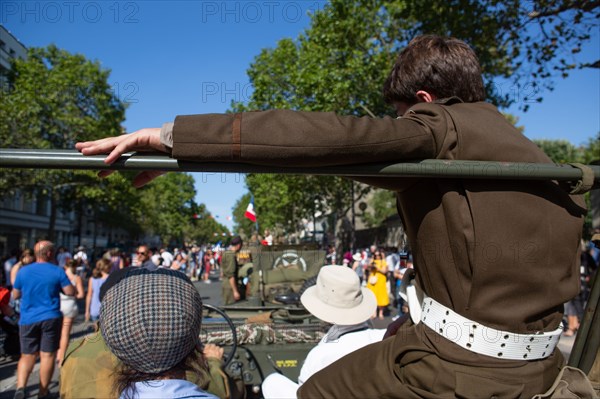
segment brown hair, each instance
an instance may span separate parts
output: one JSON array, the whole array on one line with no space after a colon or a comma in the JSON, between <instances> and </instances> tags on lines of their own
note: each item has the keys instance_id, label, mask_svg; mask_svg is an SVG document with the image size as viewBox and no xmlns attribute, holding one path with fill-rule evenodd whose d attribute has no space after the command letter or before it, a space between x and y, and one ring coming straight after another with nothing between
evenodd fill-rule
<instances>
[{"instance_id":1,"label":"brown hair","mask_svg":"<svg viewBox=\"0 0 600 399\"><path fill-rule=\"evenodd\" d=\"M92 277L95 278L99 278L101 277L103 272L109 274L112 268L112 264L110 260L103 258L102 258L96 262L96 266L92 272Z\"/></svg>"},{"instance_id":2,"label":"brown hair","mask_svg":"<svg viewBox=\"0 0 600 399\"><path fill-rule=\"evenodd\" d=\"M23 265L23 260L25 256L28 256L35 259L33 250L29 248L25 248L20 255L19 259Z\"/></svg>"},{"instance_id":3,"label":"brown hair","mask_svg":"<svg viewBox=\"0 0 600 399\"><path fill-rule=\"evenodd\" d=\"M64 267L66 269L70 269L70 271L74 274L76 274L77 262L74 260L70 258L66 260Z\"/></svg>"},{"instance_id":4,"label":"brown hair","mask_svg":"<svg viewBox=\"0 0 600 399\"><path fill-rule=\"evenodd\" d=\"M121 361L116 370L113 374L114 378L113 390L117 397L127 390L125 397L135 397L135 382L150 381L160 379L165 376L173 376L187 371L191 371L199 375L201 370L208 371L208 364L203 354L196 350L191 350L193 351L178 364L169 370L156 374L146 373L133 369Z\"/></svg>"},{"instance_id":5,"label":"brown hair","mask_svg":"<svg viewBox=\"0 0 600 399\"><path fill-rule=\"evenodd\" d=\"M409 104L417 103L416 92L420 90L426 91L441 99L455 96L468 103L485 100L485 93L479 61L473 50L464 42L455 38L432 35L423 35L415 38L401 51L390 74L386 80L383 90L384 99L387 103L402 102Z\"/></svg>"}]
</instances>

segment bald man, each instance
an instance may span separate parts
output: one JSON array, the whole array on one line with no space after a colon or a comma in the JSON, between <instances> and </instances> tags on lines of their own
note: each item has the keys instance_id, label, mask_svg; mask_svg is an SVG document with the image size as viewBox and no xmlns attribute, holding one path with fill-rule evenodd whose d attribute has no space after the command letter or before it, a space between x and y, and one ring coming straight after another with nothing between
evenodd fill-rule
<instances>
[{"instance_id":1,"label":"bald man","mask_svg":"<svg viewBox=\"0 0 600 399\"><path fill-rule=\"evenodd\" d=\"M15 280L12 296L16 299L21 298L21 313L19 327L21 350L21 357L18 364L17 375L17 388L14 399L26 398L25 388L38 354L40 358L40 377L38 397L41 398L49 395L48 387L54 370L56 356L56 352L59 346L62 323L62 314L60 310L60 299L59 294L61 290L67 295L75 295L75 290L62 268L50 263L54 256L54 245L48 241L39 241L34 248L36 262L20 269Z\"/></svg>"}]
</instances>

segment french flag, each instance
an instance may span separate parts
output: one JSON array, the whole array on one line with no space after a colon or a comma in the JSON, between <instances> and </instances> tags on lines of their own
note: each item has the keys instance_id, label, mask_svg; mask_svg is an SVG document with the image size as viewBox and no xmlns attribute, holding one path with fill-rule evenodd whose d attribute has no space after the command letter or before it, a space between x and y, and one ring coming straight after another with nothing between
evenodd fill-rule
<instances>
[{"instance_id":1,"label":"french flag","mask_svg":"<svg viewBox=\"0 0 600 399\"><path fill-rule=\"evenodd\" d=\"M247 207L245 214L245 216L253 222L256 222L256 214L254 210L254 198L252 195L250 202Z\"/></svg>"}]
</instances>

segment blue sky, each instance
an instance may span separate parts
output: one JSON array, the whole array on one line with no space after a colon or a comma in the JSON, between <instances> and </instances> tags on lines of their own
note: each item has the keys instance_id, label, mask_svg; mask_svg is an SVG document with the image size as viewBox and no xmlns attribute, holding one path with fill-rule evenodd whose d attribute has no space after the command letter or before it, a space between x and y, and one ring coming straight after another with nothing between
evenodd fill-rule
<instances>
[{"instance_id":1,"label":"blue sky","mask_svg":"<svg viewBox=\"0 0 600 399\"><path fill-rule=\"evenodd\" d=\"M146 127L156 127L180 114L224 112L232 100L245 101L250 92L246 70L255 56L265 47L273 47L284 37L295 37L308 25L310 12L322 8L325 2L317 0L295 1L116 1L5 1L0 2L0 22L26 46L45 46L52 43L71 52L76 52L101 62L102 66L112 70L110 81L119 97L130 104L125 125L129 132ZM544 102L532 104L528 112L524 113L515 106L507 111L519 116L519 124L525 126L525 134L531 138L565 139L580 145L600 130L600 73L597 69L576 71L566 80L557 81L555 91L544 93ZM204 203L220 222L231 228L232 224L227 219L235 202L245 191L242 176L231 174L196 174L197 201ZM600 35L596 30L593 41L583 50L582 57L588 60L600 59ZM517 97L527 89L526 81L520 93L507 83L496 82Z\"/></svg>"}]
</instances>

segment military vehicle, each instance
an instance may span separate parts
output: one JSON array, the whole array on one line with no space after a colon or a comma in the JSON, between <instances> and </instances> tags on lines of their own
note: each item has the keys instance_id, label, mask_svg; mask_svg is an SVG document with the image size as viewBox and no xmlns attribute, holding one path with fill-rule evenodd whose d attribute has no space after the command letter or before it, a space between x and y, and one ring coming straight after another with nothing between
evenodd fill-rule
<instances>
[{"instance_id":1,"label":"military vehicle","mask_svg":"<svg viewBox=\"0 0 600 399\"><path fill-rule=\"evenodd\" d=\"M226 352L224 369L232 381L230 397L261 398L260 385L266 376L273 372L282 373L295 381L306 354L323 336L328 327L311 316L296 302L303 284L317 273L324 255L313 249L275 248L256 254L256 263L250 275L250 289L247 301L221 309L204 304L205 321L201 334L204 342L216 343L225 347ZM346 176L381 176L522 179L530 180L547 179L571 182L574 190L588 190L593 186L597 189L600 182L600 166L537 164L497 162L430 160L397 164L367 165L319 168L278 168L241 164L202 164L175 160L162 155L125 154L110 167L103 163L104 156L85 157L75 151L63 150L24 150L0 149L0 167L27 168L146 170L208 172L220 172L312 174ZM600 296L600 279L596 273L588 303L567 365L578 368L588 375L598 393L600 389L600 358L597 354L600 347L600 312L597 307ZM600 235L591 238L600 248Z\"/></svg>"},{"instance_id":2,"label":"military vehicle","mask_svg":"<svg viewBox=\"0 0 600 399\"><path fill-rule=\"evenodd\" d=\"M298 245L251 246L243 248L240 254L247 253L247 262L252 264L242 266L243 274L242 278L246 281L246 299L237 303L223 307L232 318L247 317L252 313L244 313L266 310L288 309L293 314L299 307L299 295L306 281L317 275L319 270L325 262L325 251L319 248L317 244L310 243Z\"/></svg>"},{"instance_id":3,"label":"military vehicle","mask_svg":"<svg viewBox=\"0 0 600 399\"><path fill-rule=\"evenodd\" d=\"M315 244L309 243L298 245L252 246L243 248L240 252L241 263L251 261L251 268L241 266L244 270L242 279L247 281L247 299L218 308L205 304L204 324L201 336L203 342L218 344L225 347L225 370L233 381L243 385L247 397L260 397L260 385L266 376L274 372L278 372L293 380L297 380L303 360L307 354L320 340L327 330L328 326L312 316L300 303L300 296L304 289L313 284L320 268L324 265L326 253Z\"/></svg>"}]
</instances>

